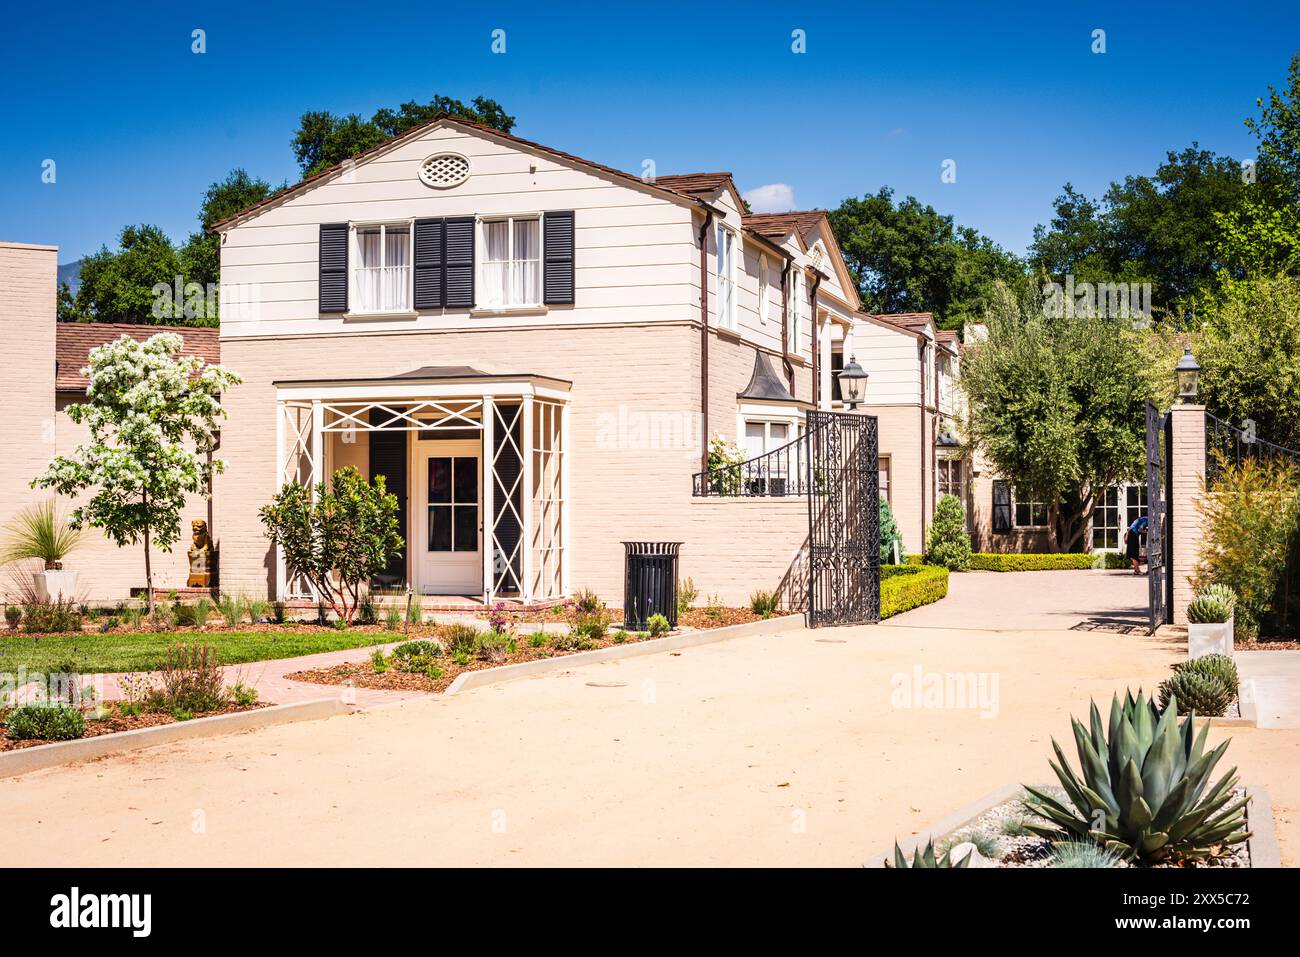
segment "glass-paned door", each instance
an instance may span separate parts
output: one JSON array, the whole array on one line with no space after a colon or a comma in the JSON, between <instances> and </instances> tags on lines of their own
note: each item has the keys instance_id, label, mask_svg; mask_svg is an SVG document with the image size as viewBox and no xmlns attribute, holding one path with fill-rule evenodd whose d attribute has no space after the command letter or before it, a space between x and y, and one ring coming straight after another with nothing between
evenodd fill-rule
<instances>
[{"instance_id":1,"label":"glass-paned door","mask_svg":"<svg viewBox=\"0 0 1300 957\"><path fill-rule=\"evenodd\" d=\"M1119 504L1119 489L1112 487L1103 491L1094 513L1093 522L1093 549L1119 549L1121 534L1121 518Z\"/></svg>"},{"instance_id":2,"label":"glass-paned door","mask_svg":"<svg viewBox=\"0 0 1300 957\"><path fill-rule=\"evenodd\" d=\"M422 477L422 533L416 540L421 544L420 567L421 592L425 594L475 594L481 590L482 564L481 450L478 442L421 441L420 456L423 460Z\"/></svg>"}]
</instances>

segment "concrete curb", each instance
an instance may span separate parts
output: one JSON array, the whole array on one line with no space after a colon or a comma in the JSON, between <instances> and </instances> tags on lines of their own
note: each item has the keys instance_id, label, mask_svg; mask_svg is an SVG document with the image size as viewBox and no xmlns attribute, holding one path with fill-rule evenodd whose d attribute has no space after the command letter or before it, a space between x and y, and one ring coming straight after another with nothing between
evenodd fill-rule
<instances>
[{"instance_id":1,"label":"concrete curb","mask_svg":"<svg viewBox=\"0 0 1300 957\"><path fill-rule=\"evenodd\" d=\"M8 751L0 753L0 778L15 776L50 767L91 760L111 754L139 750L173 742L263 728L276 725L328 717L353 710L337 697L325 698L185 721Z\"/></svg>"},{"instance_id":2,"label":"concrete curb","mask_svg":"<svg viewBox=\"0 0 1300 957\"><path fill-rule=\"evenodd\" d=\"M1280 849L1276 837L1275 824L1267 789L1261 786L1246 786L1246 794L1251 800L1247 808L1247 827L1253 833L1247 843L1252 868L1267 867L1281 867ZM992 808L1014 799L1024 791L1020 783L1002 787L965 806L905 841L897 842L904 855L910 860L916 849L932 839L937 843L944 837L971 823ZM887 859L892 865L893 847L886 851L873 856L862 865L866 868L883 868Z\"/></svg>"},{"instance_id":3,"label":"concrete curb","mask_svg":"<svg viewBox=\"0 0 1300 957\"><path fill-rule=\"evenodd\" d=\"M672 651L744 637L774 633L796 627L804 627L803 615L794 614L773 617L764 620L719 628L690 631L667 637L614 646L553 658L546 658L488 669L466 672L458 676L441 696L448 696L472 689L528 677L568 670L596 663Z\"/></svg>"}]
</instances>

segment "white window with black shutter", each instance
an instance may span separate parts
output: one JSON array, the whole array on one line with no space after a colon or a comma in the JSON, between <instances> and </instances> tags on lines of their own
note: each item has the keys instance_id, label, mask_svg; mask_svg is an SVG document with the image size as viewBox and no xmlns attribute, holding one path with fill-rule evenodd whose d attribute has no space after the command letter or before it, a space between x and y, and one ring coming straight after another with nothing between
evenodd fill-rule
<instances>
[{"instance_id":1,"label":"white window with black shutter","mask_svg":"<svg viewBox=\"0 0 1300 957\"><path fill-rule=\"evenodd\" d=\"M412 311L412 221L352 225L349 311L355 314L373 314Z\"/></svg>"},{"instance_id":2,"label":"white window with black shutter","mask_svg":"<svg viewBox=\"0 0 1300 957\"><path fill-rule=\"evenodd\" d=\"M532 308L542 306L542 224L540 214L481 219L480 226L482 252L479 268L479 307L490 309Z\"/></svg>"}]
</instances>

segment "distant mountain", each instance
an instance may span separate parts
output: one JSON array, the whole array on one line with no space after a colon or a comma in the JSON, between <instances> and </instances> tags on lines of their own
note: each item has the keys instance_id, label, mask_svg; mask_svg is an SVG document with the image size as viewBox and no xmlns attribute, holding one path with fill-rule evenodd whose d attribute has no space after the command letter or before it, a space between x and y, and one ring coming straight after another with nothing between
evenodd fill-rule
<instances>
[{"instance_id":1,"label":"distant mountain","mask_svg":"<svg viewBox=\"0 0 1300 957\"><path fill-rule=\"evenodd\" d=\"M73 262L57 265L57 282L60 287L66 281L71 291L75 295L79 288L80 282L80 272L83 260L79 259Z\"/></svg>"}]
</instances>

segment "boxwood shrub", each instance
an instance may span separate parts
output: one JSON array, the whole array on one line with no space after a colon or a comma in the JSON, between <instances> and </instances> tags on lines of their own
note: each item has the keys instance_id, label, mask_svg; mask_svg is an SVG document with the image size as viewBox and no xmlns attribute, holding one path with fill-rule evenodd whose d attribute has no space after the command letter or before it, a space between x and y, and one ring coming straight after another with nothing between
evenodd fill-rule
<instances>
[{"instance_id":1,"label":"boxwood shrub","mask_svg":"<svg viewBox=\"0 0 1300 957\"><path fill-rule=\"evenodd\" d=\"M1090 553L974 553L969 568L976 570L1002 572L1084 569L1092 568L1096 556ZM1104 553L1105 568L1114 569L1127 567L1128 563L1121 553Z\"/></svg>"},{"instance_id":2,"label":"boxwood shrub","mask_svg":"<svg viewBox=\"0 0 1300 957\"><path fill-rule=\"evenodd\" d=\"M881 567L881 618L884 619L911 609L940 600L947 595L949 572L945 567L907 564L903 565L885 565Z\"/></svg>"},{"instance_id":3,"label":"boxwood shrub","mask_svg":"<svg viewBox=\"0 0 1300 957\"><path fill-rule=\"evenodd\" d=\"M30 703L12 710L6 722L6 732L9 738L15 740L45 740L56 741L76 739L84 735L86 727L83 715L75 708L61 704Z\"/></svg>"}]
</instances>

